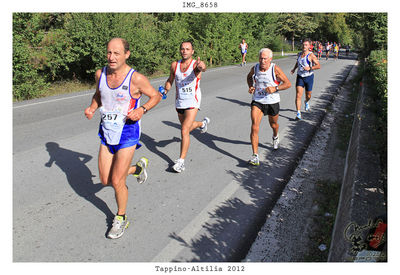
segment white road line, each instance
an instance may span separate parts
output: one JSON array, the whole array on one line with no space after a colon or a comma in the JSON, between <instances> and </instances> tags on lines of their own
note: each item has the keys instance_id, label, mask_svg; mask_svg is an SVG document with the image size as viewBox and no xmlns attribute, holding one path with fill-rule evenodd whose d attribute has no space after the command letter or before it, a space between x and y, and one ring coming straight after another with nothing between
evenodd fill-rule
<instances>
[{"instance_id":1,"label":"white road line","mask_svg":"<svg viewBox=\"0 0 400 275\"><path fill-rule=\"evenodd\" d=\"M239 188L240 184L234 181L233 181L223 189L202 211L180 232L179 232L178 236L183 239L186 243L190 243L190 242L199 231L203 228L202 225L207 222L210 218L210 213L213 213L213 210L220 204L228 200ZM181 243L176 240L172 239L165 248L164 247L160 253L152 259L152 262L171 262L179 253L184 247Z\"/></svg>"},{"instance_id":2,"label":"white road line","mask_svg":"<svg viewBox=\"0 0 400 275\"><path fill-rule=\"evenodd\" d=\"M22 105L18 106L14 106L13 109L17 109L19 108L32 106L41 104L53 102L69 99L80 97L91 95L93 95L93 92L89 93L80 95L71 96L63 98L56 99L43 101L29 104Z\"/></svg>"}]
</instances>

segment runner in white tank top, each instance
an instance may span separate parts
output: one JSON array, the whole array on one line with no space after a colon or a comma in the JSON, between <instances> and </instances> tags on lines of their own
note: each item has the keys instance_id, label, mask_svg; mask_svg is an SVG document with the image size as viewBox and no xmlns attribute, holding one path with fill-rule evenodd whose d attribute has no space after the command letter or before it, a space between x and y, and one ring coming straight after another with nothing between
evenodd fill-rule
<instances>
[{"instance_id":1,"label":"runner in white tank top","mask_svg":"<svg viewBox=\"0 0 400 275\"><path fill-rule=\"evenodd\" d=\"M198 57L196 61L192 59L194 52L192 42L186 41L181 43L180 48L181 60L172 63L170 69L170 75L164 86L165 94L170 90L174 81L176 82L176 97L175 106L178 113L178 118L181 124L181 144L180 157L175 162L172 169L179 173L185 170L184 161L188 151L190 142L190 132L196 128L200 128L202 133L207 132L207 125L210 121L210 119L206 117L201 121L195 121L196 116L200 106L201 98L200 81L202 73L206 70L206 64Z\"/></svg>"},{"instance_id":2,"label":"runner in white tank top","mask_svg":"<svg viewBox=\"0 0 400 275\"><path fill-rule=\"evenodd\" d=\"M140 125L140 120L135 122L127 118L128 112L140 106L140 98L132 98L130 91L130 82L135 70L131 69L128 73L122 84L115 88L110 88L107 82L107 67L104 67L101 74L98 88L100 92L102 106L100 108L101 120L99 132L99 135L104 144L111 145L115 145L122 144L118 149L136 145L136 150L141 146L139 142L141 132ZM113 150L114 146L110 146L110 150Z\"/></svg>"},{"instance_id":3,"label":"runner in white tank top","mask_svg":"<svg viewBox=\"0 0 400 275\"><path fill-rule=\"evenodd\" d=\"M156 105L161 99L158 92L154 90L147 78L129 67L126 62L130 55L128 42L120 38L112 38L107 45L107 56L108 66L95 72L97 87L90 106L84 110L84 115L91 120L96 110L100 108L101 118L99 134L101 140L98 158L99 176L103 186L111 185L114 189L118 209L113 221L112 228L107 232L107 237L113 239L121 237L129 223L126 214L128 195L128 190L126 186L126 179L129 174L134 175L139 183L145 182L147 178L146 168L148 163L147 159L143 157L132 167L131 164L135 150L138 146L140 134L140 120L145 113ZM140 107L139 105L142 93L149 97L148 101Z\"/></svg>"},{"instance_id":4,"label":"runner in white tank top","mask_svg":"<svg viewBox=\"0 0 400 275\"><path fill-rule=\"evenodd\" d=\"M240 50L241 48L242 61L241 66L246 65L246 58L245 60L246 56L248 47L248 45L245 41L245 39L242 39L242 41L239 45Z\"/></svg>"},{"instance_id":5,"label":"runner in white tank top","mask_svg":"<svg viewBox=\"0 0 400 275\"><path fill-rule=\"evenodd\" d=\"M200 109L201 97L200 80L200 76L196 76L194 69L196 62L195 60L191 60L186 70L182 72L182 60L179 60L176 65L175 72L176 97L175 106L178 109L196 108Z\"/></svg>"},{"instance_id":6,"label":"runner in white tank top","mask_svg":"<svg viewBox=\"0 0 400 275\"><path fill-rule=\"evenodd\" d=\"M247 77L247 83L249 87L248 93L253 94L251 106L251 119L252 123L250 136L251 140L253 154L248 163L252 165L259 165L258 147L259 139L259 134L258 136L261 121L263 116L268 115L269 122L273 132L272 138L273 142L273 148L278 150L279 144L279 126L278 122L279 114L279 107L280 97L278 91L287 89L291 87L291 83L286 76L278 66L272 62L272 51L267 48L262 48L259 53L259 63L252 67Z\"/></svg>"},{"instance_id":7,"label":"runner in white tank top","mask_svg":"<svg viewBox=\"0 0 400 275\"><path fill-rule=\"evenodd\" d=\"M267 87L277 87L279 84L275 74L275 63L270 63L269 68L265 71L260 71L260 65L259 63L254 66L254 74L255 90L253 94L253 100L262 104L272 104L279 103L280 99L279 92L269 93L267 91Z\"/></svg>"},{"instance_id":8,"label":"runner in white tank top","mask_svg":"<svg viewBox=\"0 0 400 275\"><path fill-rule=\"evenodd\" d=\"M321 68L317 57L309 50L311 42L308 38L304 40L303 45L302 52L298 54L298 57L294 67L291 71L293 75L297 68L296 87L296 98L295 103L297 112L295 120L301 120L302 118L300 108L301 110L301 100L303 93L304 89L306 90L305 103L305 111L309 111L310 108L309 103L311 96L314 80L314 70Z\"/></svg>"}]
</instances>

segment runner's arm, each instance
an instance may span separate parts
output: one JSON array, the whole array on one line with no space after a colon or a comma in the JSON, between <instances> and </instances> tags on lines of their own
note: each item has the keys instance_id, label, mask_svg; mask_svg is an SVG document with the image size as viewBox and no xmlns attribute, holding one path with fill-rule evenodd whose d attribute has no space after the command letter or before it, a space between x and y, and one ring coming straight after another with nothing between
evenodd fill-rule
<instances>
[{"instance_id":1,"label":"runner's arm","mask_svg":"<svg viewBox=\"0 0 400 275\"><path fill-rule=\"evenodd\" d=\"M312 53L311 56L310 54L312 64L314 64L314 66L311 66L311 70L314 70L322 68L320 66L320 64L317 57Z\"/></svg>"},{"instance_id":2,"label":"runner's arm","mask_svg":"<svg viewBox=\"0 0 400 275\"><path fill-rule=\"evenodd\" d=\"M292 73L293 75L298 66L298 62L297 60L294 67L291 71L291 75Z\"/></svg>"},{"instance_id":3,"label":"runner's arm","mask_svg":"<svg viewBox=\"0 0 400 275\"><path fill-rule=\"evenodd\" d=\"M152 87L148 79L143 75L137 72L132 78L131 83L139 93L146 95L149 98L148 101L137 108L128 113L127 117L132 120L136 121L140 120L145 113L153 108L161 101L161 97L160 97L158 92Z\"/></svg>"},{"instance_id":4,"label":"runner's arm","mask_svg":"<svg viewBox=\"0 0 400 275\"><path fill-rule=\"evenodd\" d=\"M279 66L277 65L275 65L275 73L278 80L280 80L280 84L276 87L275 88L276 90L274 91L281 90L285 90L291 87L291 83L287 77L283 72Z\"/></svg>"},{"instance_id":5,"label":"runner's arm","mask_svg":"<svg viewBox=\"0 0 400 275\"><path fill-rule=\"evenodd\" d=\"M205 72L206 70L206 66L204 62L200 60L200 57L198 57L195 64L194 69L194 71L197 78L199 76L201 72Z\"/></svg>"},{"instance_id":6,"label":"runner's arm","mask_svg":"<svg viewBox=\"0 0 400 275\"><path fill-rule=\"evenodd\" d=\"M170 69L170 75L166 82L164 86L165 90L165 94L167 94L171 88L174 81L175 75L175 71L177 64L177 62L175 61L173 62L172 63Z\"/></svg>"},{"instance_id":7,"label":"runner's arm","mask_svg":"<svg viewBox=\"0 0 400 275\"><path fill-rule=\"evenodd\" d=\"M253 76L254 74L254 66L253 66L250 71L248 75L247 76L247 83L249 88L248 92L251 94L255 91L254 82Z\"/></svg>"},{"instance_id":8,"label":"runner's arm","mask_svg":"<svg viewBox=\"0 0 400 275\"><path fill-rule=\"evenodd\" d=\"M95 74L96 84L96 91L92 98L92 101L90 106L85 109L84 113L87 118L90 119L92 118L96 110L100 107L101 107L101 101L100 92L98 88L99 86L99 82L101 74L101 70L97 70Z\"/></svg>"}]
</instances>

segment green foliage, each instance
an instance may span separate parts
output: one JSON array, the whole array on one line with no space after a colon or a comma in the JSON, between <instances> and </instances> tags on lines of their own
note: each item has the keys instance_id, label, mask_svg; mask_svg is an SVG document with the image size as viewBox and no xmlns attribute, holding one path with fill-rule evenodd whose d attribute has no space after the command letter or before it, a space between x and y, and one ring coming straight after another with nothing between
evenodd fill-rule
<instances>
[{"instance_id":1,"label":"green foliage","mask_svg":"<svg viewBox=\"0 0 400 275\"><path fill-rule=\"evenodd\" d=\"M351 38L351 33L350 29L346 23L346 18L344 13L329 13L327 14L319 15L316 19L319 25L318 32L318 39L325 41L337 42L343 45L352 43Z\"/></svg>"},{"instance_id":2,"label":"green foliage","mask_svg":"<svg viewBox=\"0 0 400 275\"><path fill-rule=\"evenodd\" d=\"M371 51L376 49L383 50L387 50L387 23L388 25L387 13L357 13L353 14L346 14L346 23L351 29L355 34L356 42L357 42L356 46L359 46L364 56L368 56Z\"/></svg>"},{"instance_id":3,"label":"green foliage","mask_svg":"<svg viewBox=\"0 0 400 275\"><path fill-rule=\"evenodd\" d=\"M94 81L94 72L106 64L106 43L113 37L124 37L130 44L131 53L128 63L143 74L148 75L167 73L171 62L180 58L179 45L184 40L192 40L195 50L195 56L199 56L210 66L235 63L241 60L239 45L243 37L249 45L247 56L248 60L256 60L260 48L268 47L274 51L289 50L286 39L301 39L305 37L324 38L344 44L349 42L370 49L386 47L387 37L387 14L349 14L263 13L95 13L13 13L13 91L14 99L21 100L40 96L46 89L49 83L69 80Z\"/></svg>"},{"instance_id":4,"label":"green foliage","mask_svg":"<svg viewBox=\"0 0 400 275\"><path fill-rule=\"evenodd\" d=\"M381 115L382 122L386 125L387 115L387 99L388 95L387 80L387 50L376 50L371 52L367 65L367 72L372 85L373 85L373 89L377 91L376 97L379 107L378 109Z\"/></svg>"},{"instance_id":5,"label":"green foliage","mask_svg":"<svg viewBox=\"0 0 400 275\"><path fill-rule=\"evenodd\" d=\"M70 52L72 61L68 68L72 71L80 78L86 80L93 79L94 72L99 68L105 65L106 48L106 44L112 36L111 29L113 16L103 13L74 13L66 15L64 27L71 43L71 47Z\"/></svg>"},{"instance_id":6,"label":"green foliage","mask_svg":"<svg viewBox=\"0 0 400 275\"><path fill-rule=\"evenodd\" d=\"M40 65L41 61L40 56L38 53L41 49L37 46L43 37L43 31L41 31L41 19L39 14L34 15L23 13L13 15L13 66L13 97L17 100L28 99L38 97L47 87L44 77L40 74L41 67Z\"/></svg>"},{"instance_id":7,"label":"green foliage","mask_svg":"<svg viewBox=\"0 0 400 275\"><path fill-rule=\"evenodd\" d=\"M376 87L379 92L380 96L378 96L386 101L387 97L387 50L375 50L371 52L368 62L367 71L370 76L372 81Z\"/></svg>"},{"instance_id":8,"label":"green foliage","mask_svg":"<svg viewBox=\"0 0 400 275\"><path fill-rule=\"evenodd\" d=\"M137 69L148 74L154 73L162 62L163 56L158 44L161 39L161 34L157 25L157 18L150 14L116 14L114 17L112 22L113 30L108 40L112 37L124 37L130 44L131 55L128 62ZM103 47L103 51L105 52L105 47ZM104 60L104 53L103 58Z\"/></svg>"},{"instance_id":9,"label":"green foliage","mask_svg":"<svg viewBox=\"0 0 400 275\"><path fill-rule=\"evenodd\" d=\"M387 169L387 101L388 97L387 76L387 50L375 50L371 52L368 61L366 69L368 76L371 90L376 92L374 97L375 105L375 110L377 114L377 130L379 134L377 137L377 141L379 145L379 149L381 160L382 165L384 170Z\"/></svg>"},{"instance_id":10,"label":"green foliage","mask_svg":"<svg viewBox=\"0 0 400 275\"><path fill-rule=\"evenodd\" d=\"M278 30L284 35L288 36L292 41L292 50L295 50L294 43L295 39L303 39L311 35L315 30L318 26L313 17L305 13L281 13L278 18Z\"/></svg>"}]
</instances>

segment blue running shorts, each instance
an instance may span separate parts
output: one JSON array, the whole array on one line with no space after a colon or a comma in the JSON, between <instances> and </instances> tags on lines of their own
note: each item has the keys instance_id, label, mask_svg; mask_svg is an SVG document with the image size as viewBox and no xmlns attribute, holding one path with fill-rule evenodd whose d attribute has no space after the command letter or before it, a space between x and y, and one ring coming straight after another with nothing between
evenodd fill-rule
<instances>
[{"instance_id":1,"label":"blue running shorts","mask_svg":"<svg viewBox=\"0 0 400 275\"><path fill-rule=\"evenodd\" d=\"M311 75L306 77L302 77L299 75L297 75L296 82L296 86L300 86L304 88L308 92L312 91L314 79L314 74Z\"/></svg>"},{"instance_id":2,"label":"blue running shorts","mask_svg":"<svg viewBox=\"0 0 400 275\"><path fill-rule=\"evenodd\" d=\"M104 135L102 127L100 122L99 130L98 134L100 138L102 144L108 147L110 153L115 154L119 150L123 148L131 147L136 145L136 149L138 149L142 146L139 142L140 138L140 128L139 123L135 121L127 120L125 125L121 136L120 143L116 145L112 145L108 144L106 139Z\"/></svg>"}]
</instances>

